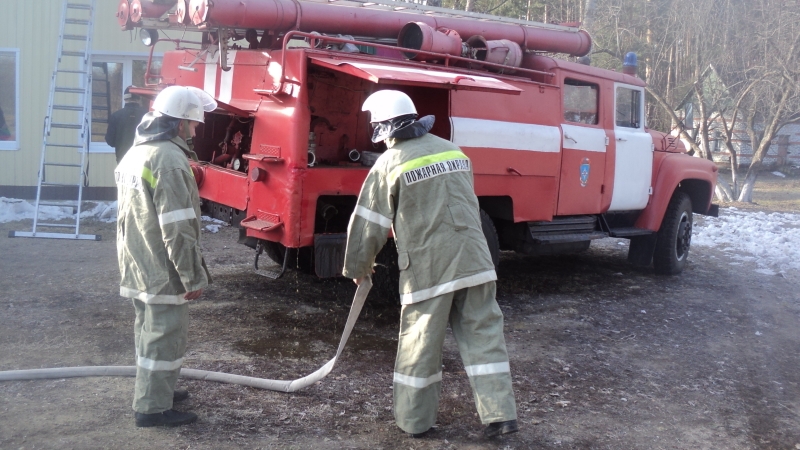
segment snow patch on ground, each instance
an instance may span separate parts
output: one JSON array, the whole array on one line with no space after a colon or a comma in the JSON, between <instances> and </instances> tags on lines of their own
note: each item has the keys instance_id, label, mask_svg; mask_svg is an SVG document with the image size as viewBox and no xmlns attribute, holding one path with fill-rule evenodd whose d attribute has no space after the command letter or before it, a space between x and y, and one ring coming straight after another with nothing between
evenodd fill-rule
<instances>
[{"instance_id":1,"label":"snow patch on ground","mask_svg":"<svg viewBox=\"0 0 800 450\"><path fill-rule=\"evenodd\" d=\"M695 222L692 244L701 247L714 247L728 254L736 261L754 262L758 265L757 273L768 275L800 271L800 214L786 213L772 213L744 211L731 207L722 209L718 218L704 217L702 223Z\"/></svg>"},{"instance_id":2,"label":"snow patch on ground","mask_svg":"<svg viewBox=\"0 0 800 450\"><path fill-rule=\"evenodd\" d=\"M221 225L207 225L203 228L207 231L214 234L219 232L220 226Z\"/></svg>"},{"instance_id":3,"label":"snow patch on ground","mask_svg":"<svg viewBox=\"0 0 800 450\"><path fill-rule=\"evenodd\" d=\"M212 218L209 216L202 215L204 216L201 216L201 220L204 222L208 222L214 224L222 226L228 226L228 223L218 219Z\"/></svg>"},{"instance_id":4,"label":"snow patch on ground","mask_svg":"<svg viewBox=\"0 0 800 450\"><path fill-rule=\"evenodd\" d=\"M0 197L0 223L24 220L33 220L35 209L35 202L31 202L24 200ZM92 219L108 223L115 222L117 214L117 201L112 202L84 202L83 207L89 209L81 210L81 219ZM73 209L71 206L40 206L39 221L55 222L63 220L74 220Z\"/></svg>"},{"instance_id":5,"label":"snow patch on ground","mask_svg":"<svg viewBox=\"0 0 800 450\"><path fill-rule=\"evenodd\" d=\"M210 224L205 225L203 228L204 230L213 234L218 233L221 227L225 227L229 226L229 224L221 220L216 219L209 216L201 216L202 222L210 222Z\"/></svg>"}]
</instances>

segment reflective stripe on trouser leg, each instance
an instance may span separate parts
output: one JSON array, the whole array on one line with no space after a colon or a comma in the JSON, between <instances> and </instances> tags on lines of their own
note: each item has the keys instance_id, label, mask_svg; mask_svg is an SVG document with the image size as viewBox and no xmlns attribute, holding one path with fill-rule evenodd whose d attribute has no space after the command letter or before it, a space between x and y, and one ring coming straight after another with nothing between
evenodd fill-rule
<instances>
[{"instance_id":1,"label":"reflective stripe on trouser leg","mask_svg":"<svg viewBox=\"0 0 800 450\"><path fill-rule=\"evenodd\" d=\"M496 290L495 281L457 291L454 296L450 317L450 324L469 378L478 412L483 424L517 419L516 408L513 394L506 347L503 332L503 317L495 298Z\"/></svg>"},{"instance_id":2,"label":"reflective stripe on trouser leg","mask_svg":"<svg viewBox=\"0 0 800 450\"><path fill-rule=\"evenodd\" d=\"M435 424L441 388L442 348L444 342L449 312L453 294L451 293L414 304L402 305L401 320L393 387L394 413L397 425L404 431L410 433L419 433L427 431Z\"/></svg>"},{"instance_id":3,"label":"reflective stripe on trouser leg","mask_svg":"<svg viewBox=\"0 0 800 450\"><path fill-rule=\"evenodd\" d=\"M156 413L171 409L174 390L186 348L188 335L188 305L146 304L139 300L133 299L136 312L135 331L137 369L133 407L136 412L147 414Z\"/></svg>"}]
</instances>

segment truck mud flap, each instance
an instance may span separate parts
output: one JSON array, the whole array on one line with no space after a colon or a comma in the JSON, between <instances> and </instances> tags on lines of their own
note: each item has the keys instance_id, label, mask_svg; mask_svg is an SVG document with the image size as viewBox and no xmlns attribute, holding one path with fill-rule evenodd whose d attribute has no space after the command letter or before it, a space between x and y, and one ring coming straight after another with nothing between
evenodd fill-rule
<instances>
[{"instance_id":1,"label":"truck mud flap","mask_svg":"<svg viewBox=\"0 0 800 450\"><path fill-rule=\"evenodd\" d=\"M651 265L653 258L657 241L657 234L652 233L648 235L636 236L630 238L630 243L628 255L628 262L633 265L641 267L647 267Z\"/></svg>"},{"instance_id":2,"label":"truck mud flap","mask_svg":"<svg viewBox=\"0 0 800 450\"><path fill-rule=\"evenodd\" d=\"M719 217L719 205L717 204L711 204L708 211L703 215L714 217Z\"/></svg>"},{"instance_id":3,"label":"truck mud flap","mask_svg":"<svg viewBox=\"0 0 800 450\"><path fill-rule=\"evenodd\" d=\"M315 272L318 277L323 278L327 278L341 276L344 264L344 260L346 244L346 233L338 233L334 234L315 234L314 239Z\"/></svg>"}]
</instances>

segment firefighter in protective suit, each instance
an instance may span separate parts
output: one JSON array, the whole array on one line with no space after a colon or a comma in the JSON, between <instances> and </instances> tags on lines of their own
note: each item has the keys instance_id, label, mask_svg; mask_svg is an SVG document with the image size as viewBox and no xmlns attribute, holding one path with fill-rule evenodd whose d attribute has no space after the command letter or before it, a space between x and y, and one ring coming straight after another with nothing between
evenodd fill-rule
<instances>
[{"instance_id":1,"label":"firefighter in protective suit","mask_svg":"<svg viewBox=\"0 0 800 450\"><path fill-rule=\"evenodd\" d=\"M416 107L406 94L392 90L381 90L368 97L361 110L370 112L374 129L372 142L385 141L387 148L368 173L349 224L343 274L358 283L371 274L375 258L386 242L391 227L397 248L402 309L398 348L393 382L394 410L397 426L414 437L423 435L435 424L442 381L442 348L449 321L473 390L475 404L488 437L518 431L508 358L503 333L503 317L495 299L495 271L481 225L478 201L474 191L471 161L456 145L428 133L435 121L432 115L417 120Z\"/></svg>"},{"instance_id":2,"label":"firefighter in protective suit","mask_svg":"<svg viewBox=\"0 0 800 450\"><path fill-rule=\"evenodd\" d=\"M163 425L174 426L190 423L197 419L196 414L172 410L173 402L188 398L188 391L175 389L186 347L188 335L188 301L198 298L211 280L200 247L200 203L197 187L188 160L198 158L191 148L196 126L204 121L204 112L216 109L216 103L212 97L197 88L173 86L163 90L155 99L152 112L145 115L137 130L134 146L125 155L114 172L118 191L117 248L121 276L120 295L132 299L136 314L134 326L137 370L133 406L136 426L143 427Z\"/></svg>"}]
</instances>

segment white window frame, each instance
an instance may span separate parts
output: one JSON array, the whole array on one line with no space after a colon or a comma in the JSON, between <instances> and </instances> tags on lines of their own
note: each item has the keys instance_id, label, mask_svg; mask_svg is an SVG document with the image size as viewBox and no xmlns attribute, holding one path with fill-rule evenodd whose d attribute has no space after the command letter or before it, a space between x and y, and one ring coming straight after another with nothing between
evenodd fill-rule
<instances>
[{"instance_id":1,"label":"white window frame","mask_svg":"<svg viewBox=\"0 0 800 450\"><path fill-rule=\"evenodd\" d=\"M118 63L123 64L123 73L122 86L129 86L132 84L133 72L133 60L148 60L150 53L126 52L92 52L92 63L98 62L107 63ZM96 142L90 141L89 153L110 153L112 154L116 151L104 141ZM154 58L163 58L163 53L153 53ZM92 117L91 110L88 117Z\"/></svg>"},{"instance_id":2,"label":"white window frame","mask_svg":"<svg viewBox=\"0 0 800 450\"><path fill-rule=\"evenodd\" d=\"M614 94L614 111L615 115L614 120L615 128L626 128L632 130L644 130L646 126L645 102L646 100L645 91L643 87L631 85L626 85L615 83ZM616 125L616 116L618 96L619 90L620 88L639 93L638 118L639 127L624 127Z\"/></svg>"},{"instance_id":3,"label":"white window frame","mask_svg":"<svg viewBox=\"0 0 800 450\"><path fill-rule=\"evenodd\" d=\"M16 151L20 150L20 124L21 120L20 115L20 48L6 48L0 47L0 53L13 53L15 58L15 90L14 131L15 141L0 141L0 151Z\"/></svg>"}]
</instances>

